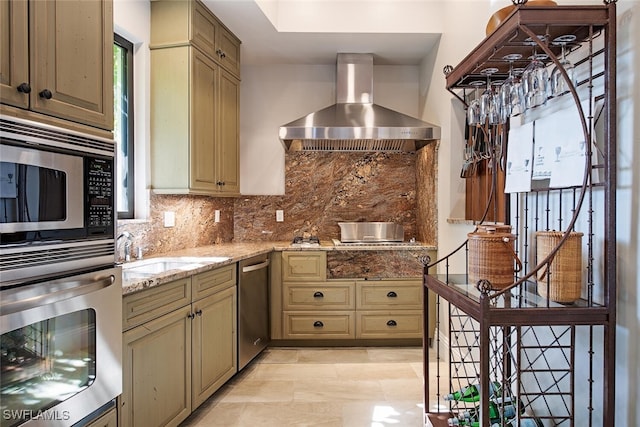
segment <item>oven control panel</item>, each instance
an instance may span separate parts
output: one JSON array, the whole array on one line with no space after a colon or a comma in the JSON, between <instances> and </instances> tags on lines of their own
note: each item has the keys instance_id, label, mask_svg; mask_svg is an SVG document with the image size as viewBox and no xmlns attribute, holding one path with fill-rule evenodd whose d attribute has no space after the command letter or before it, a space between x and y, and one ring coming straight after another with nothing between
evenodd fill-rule
<instances>
[{"instance_id":1,"label":"oven control panel","mask_svg":"<svg viewBox=\"0 0 640 427\"><path fill-rule=\"evenodd\" d=\"M114 165L112 159L92 158L87 158L86 173L87 216L86 220L86 224L89 235L104 234L109 234L113 235L114 221Z\"/></svg>"}]
</instances>

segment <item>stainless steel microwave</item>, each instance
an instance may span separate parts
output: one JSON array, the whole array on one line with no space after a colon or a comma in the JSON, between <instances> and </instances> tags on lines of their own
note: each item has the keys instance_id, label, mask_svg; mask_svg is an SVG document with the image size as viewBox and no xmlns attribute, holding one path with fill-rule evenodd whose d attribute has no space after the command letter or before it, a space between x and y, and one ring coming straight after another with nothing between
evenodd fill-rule
<instances>
[{"instance_id":1,"label":"stainless steel microwave","mask_svg":"<svg viewBox=\"0 0 640 427\"><path fill-rule=\"evenodd\" d=\"M114 191L115 172L114 165L114 141L40 123L0 116L0 266L2 284L95 267L114 265L114 233L115 226Z\"/></svg>"}]
</instances>

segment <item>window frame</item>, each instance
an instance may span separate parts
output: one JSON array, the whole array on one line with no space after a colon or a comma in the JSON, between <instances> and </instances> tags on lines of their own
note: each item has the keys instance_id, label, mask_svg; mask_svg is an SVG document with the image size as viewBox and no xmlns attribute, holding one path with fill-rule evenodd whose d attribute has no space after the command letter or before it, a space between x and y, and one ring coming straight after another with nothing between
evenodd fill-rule
<instances>
[{"instance_id":1,"label":"window frame","mask_svg":"<svg viewBox=\"0 0 640 427\"><path fill-rule=\"evenodd\" d=\"M130 41L114 32L114 48L116 46L125 52L123 65L124 71L123 75L126 85L126 99L115 100L115 85L116 83L114 75L114 108L117 101L125 105L121 111L126 112L126 125L122 129L123 133L126 133L127 155L127 201L128 209L124 210L117 209L117 219L133 219L135 214L135 146L134 123L134 44ZM119 192L122 187L120 182L116 182L116 191ZM114 121L118 119L117 115L114 110ZM120 150L116 150L118 156Z\"/></svg>"}]
</instances>

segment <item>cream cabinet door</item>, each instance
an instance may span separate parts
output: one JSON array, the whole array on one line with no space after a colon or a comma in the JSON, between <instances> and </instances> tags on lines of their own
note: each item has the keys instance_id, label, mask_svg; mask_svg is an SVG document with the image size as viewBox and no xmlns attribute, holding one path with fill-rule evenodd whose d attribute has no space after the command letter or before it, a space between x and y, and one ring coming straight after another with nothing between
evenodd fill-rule
<instances>
[{"instance_id":1,"label":"cream cabinet door","mask_svg":"<svg viewBox=\"0 0 640 427\"><path fill-rule=\"evenodd\" d=\"M28 0L20 0L8 1L0 1L0 100L4 103L27 109L29 105L29 93L31 86L29 81L28 40Z\"/></svg>"},{"instance_id":2,"label":"cream cabinet door","mask_svg":"<svg viewBox=\"0 0 640 427\"><path fill-rule=\"evenodd\" d=\"M193 303L194 320L192 334L193 351L192 356L193 400L192 407L196 408L201 404L237 372L237 347L236 296L236 287L234 286Z\"/></svg>"},{"instance_id":3,"label":"cream cabinet door","mask_svg":"<svg viewBox=\"0 0 640 427\"><path fill-rule=\"evenodd\" d=\"M239 81L225 70L220 69L219 82L219 91L220 95L218 108L219 118L219 137L217 151L217 177L218 191L231 194L239 194L240 189L239 178L239 110L240 96Z\"/></svg>"},{"instance_id":4,"label":"cream cabinet door","mask_svg":"<svg viewBox=\"0 0 640 427\"><path fill-rule=\"evenodd\" d=\"M215 192L217 188L215 155L216 133L216 116L217 112L216 99L218 66L198 49L190 48L191 54L191 116L190 120L191 140L191 152L190 156L191 168L190 185L191 189L209 192Z\"/></svg>"},{"instance_id":5,"label":"cream cabinet door","mask_svg":"<svg viewBox=\"0 0 640 427\"><path fill-rule=\"evenodd\" d=\"M74 1L62 0L53 0L43 1L35 0L30 2L30 30L31 110L109 130L113 129L113 13L111 0Z\"/></svg>"},{"instance_id":6,"label":"cream cabinet door","mask_svg":"<svg viewBox=\"0 0 640 427\"><path fill-rule=\"evenodd\" d=\"M192 331L191 306L187 306L123 333L123 393L121 397L121 420L124 427L154 426L178 426L191 412L191 337Z\"/></svg>"}]
</instances>

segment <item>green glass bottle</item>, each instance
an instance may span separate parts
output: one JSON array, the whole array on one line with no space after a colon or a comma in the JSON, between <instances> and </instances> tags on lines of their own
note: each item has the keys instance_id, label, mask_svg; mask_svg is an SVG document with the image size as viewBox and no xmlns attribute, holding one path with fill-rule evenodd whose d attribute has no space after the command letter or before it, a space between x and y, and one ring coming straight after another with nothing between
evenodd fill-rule
<instances>
[{"instance_id":1,"label":"green glass bottle","mask_svg":"<svg viewBox=\"0 0 640 427\"><path fill-rule=\"evenodd\" d=\"M466 402L476 402L480 400L480 384L472 384L460 390L444 396L444 401L450 401L452 400ZM490 382L489 398L499 395L501 391L501 384L498 382Z\"/></svg>"}]
</instances>

